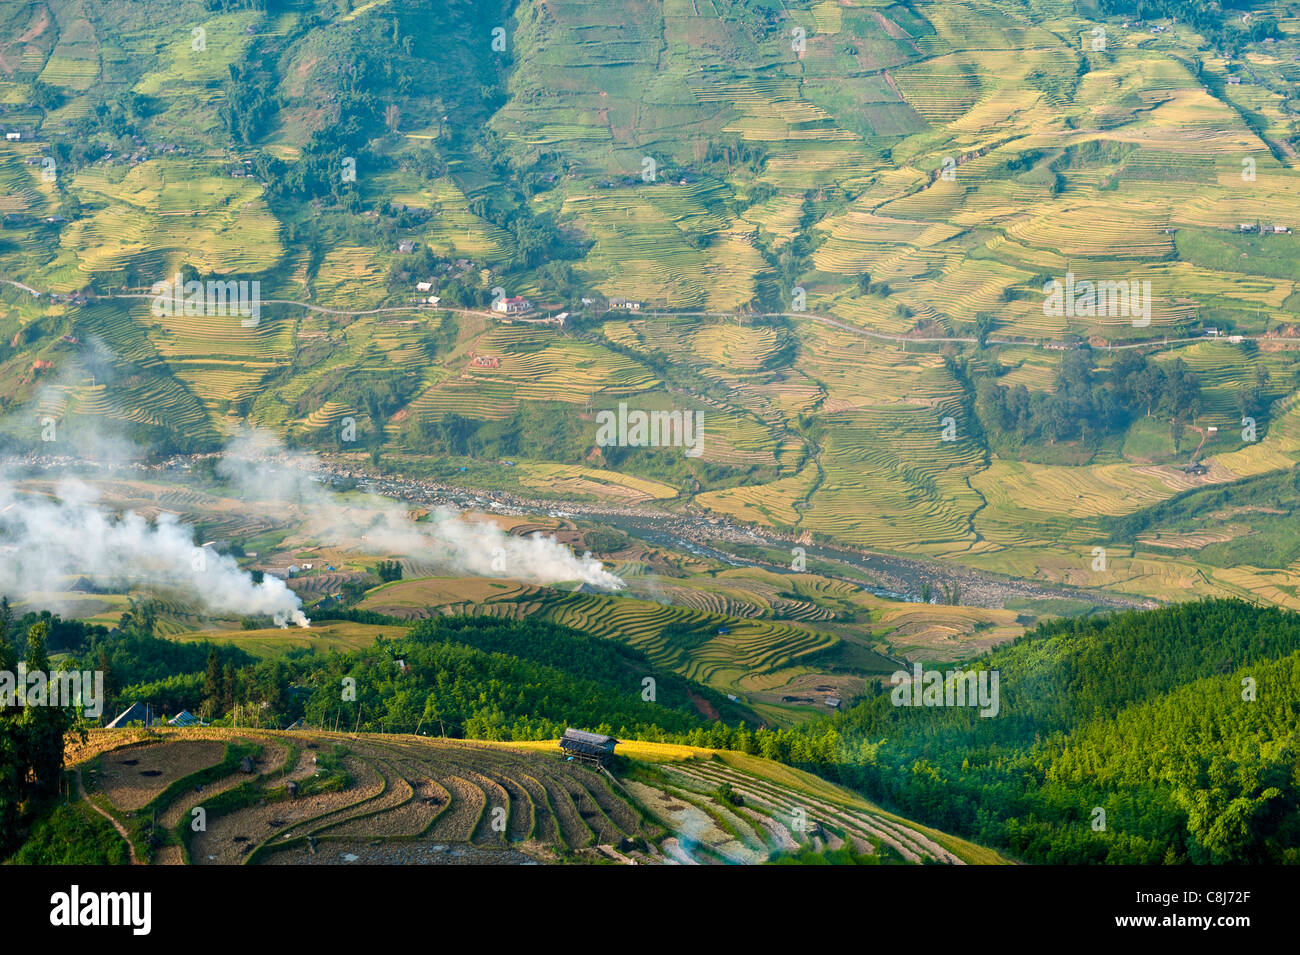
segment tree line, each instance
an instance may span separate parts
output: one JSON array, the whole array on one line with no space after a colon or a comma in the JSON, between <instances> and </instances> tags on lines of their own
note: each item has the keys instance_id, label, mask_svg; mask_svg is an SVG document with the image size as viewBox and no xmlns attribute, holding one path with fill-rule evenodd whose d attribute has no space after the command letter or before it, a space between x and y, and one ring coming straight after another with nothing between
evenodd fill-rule
<instances>
[{"instance_id":1,"label":"tree line","mask_svg":"<svg viewBox=\"0 0 1300 955\"><path fill-rule=\"evenodd\" d=\"M1169 421L1177 439L1188 424L1194 423L1203 408L1199 377L1180 359L1156 363L1135 352L1124 353L1108 370L1098 370L1092 350L1085 345L1065 352L1062 362L1056 367L1051 390L1030 392L1023 383L1008 387L999 383L994 375L976 377L974 409L984 429L995 444L1021 445L1038 441L1054 444L1061 441L1078 440L1089 447L1108 436L1124 432L1137 418L1155 416Z\"/></svg>"},{"instance_id":2,"label":"tree line","mask_svg":"<svg viewBox=\"0 0 1300 955\"><path fill-rule=\"evenodd\" d=\"M0 701L0 858L21 844L26 823L57 795L63 773L65 736L77 725L73 712L64 706L20 705L21 701L6 694ZM51 668L46 642L48 626L43 620L32 624L27 631L24 652L20 654L15 643L20 637L8 599L0 599L0 679L16 679L20 661L25 663L27 673L48 673Z\"/></svg>"}]
</instances>

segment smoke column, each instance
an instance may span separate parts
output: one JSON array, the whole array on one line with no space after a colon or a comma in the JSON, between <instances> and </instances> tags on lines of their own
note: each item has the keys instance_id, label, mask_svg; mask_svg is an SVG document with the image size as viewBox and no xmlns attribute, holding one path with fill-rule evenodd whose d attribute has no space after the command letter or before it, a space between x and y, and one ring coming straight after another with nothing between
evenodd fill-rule
<instances>
[{"instance_id":1,"label":"smoke column","mask_svg":"<svg viewBox=\"0 0 1300 955\"><path fill-rule=\"evenodd\" d=\"M193 598L212 614L270 615L280 627L290 622L309 627L298 597L279 579L268 575L259 584L230 557L196 545L192 529L165 512L152 523L133 511L116 516L99 505L93 488L70 478L59 483L53 498L18 493L6 477L0 476L0 592L22 596L66 588L62 578L82 575L100 584L126 587L140 581L172 588Z\"/></svg>"},{"instance_id":2,"label":"smoke column","mask_svg":"<svg viewBox=\"0 0 1300 955\"><path fill-rule=\"evenodd\" d=\"M119 515L101 503L93 487L73 478L62 479L51 496L19 492L7 474L0 473L0 593L26 598L44 592L66 590L68 579L83 576L100 585L124 589L136 584L176 590L215 615L270 615L279 626L309 626L299 598L282 580L269 574L258 584L230 556L196 545L193 529L166 512L151 520L130 510ZM438 510L425 522L414 522L400 503L370 493L356 504L326 488L313 476L320 464L313 456L290 454L273 434L246 430L229 444L217 467L245 499L274 503L279 510L297 509L303 517L304 529L321 541L379 555L400 555L445 566L453 572L484 576L508 576L544 583L575 580L607 590L623 590L625 583L588 554L580 558L554 538L510 536L489 522L467 520L453 510Z\"/></svg>"},{"instance_id":3,"label":"smoke column","mask_svg":"<svg viewBox=\"0 0 1300 955\"><path fill-rule=\"evenodd\" d=\"M217 466L219 473L236 485L241 495L251 500L272 501L301 510L309 532L324 543L348 544L364 552L379 555L398 554L444 565L454 572L483 576L510 576L544 584L576 580L606 590L623 590L625 583L588 554L580 558L553 537L513 537L486 521L470 521L450 509L438 509L423 523L411 520L402 504L375 494L366 495L363 502L355 505L327 489L314 476L320 464L312 455L289 452L273 434L246 430L230 442Z\"/></svg>"}]
</instances>

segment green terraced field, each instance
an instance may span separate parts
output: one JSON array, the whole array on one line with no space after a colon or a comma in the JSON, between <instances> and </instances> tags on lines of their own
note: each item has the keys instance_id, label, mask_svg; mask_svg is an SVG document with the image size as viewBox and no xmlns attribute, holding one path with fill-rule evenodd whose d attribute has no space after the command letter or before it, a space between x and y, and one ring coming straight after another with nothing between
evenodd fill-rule
<instances>
[{"instance_id":1,"label":"green terraced field","mask_svg":"<svg viewBox=\"0 0 1300 955\"><path fill-rule=\"evenodd\" d=\"M671 669L699 683L734 692L761 690L784 683L790 676L785 672L837 644L835 636L783 622L740 618L683 605L671 605L624 597L570 593L535 587L509 588L497 595L473 600L450 598L443 590L455 581L436 578L394 583L368 594L363 608L408 617L463 613L513 617L531 614L588 633L622 641L647 654L655 665Z\"/></svg>"},{"instance_id":2,"label":"green terraced field","mask_svg":"<svg viewBox=\"0 0 1300 955\"><path fill-rule=\"evenodd\" d=\"M45 293L96 292L90 300L50 302L7 284L0 293L2 431L30 448L42 416L73 432L114 428L164 449L213 450L239 424L257 424L319 449L338 450L346 419L358 426L367 452L474 460L477 474L501 474L503 457L527 463L509 485L540 496L648 502L857 546L961 560L1009 572L1069 577L1053 547L1092 544L1103 517L1136 512L1199 485L1182 470L1202 434L1203 483L1219 484L1294 467L1300 200L1292 90L1300 31L1283 3L1262 0L1258 15L1278 17L1277 41L1217 44L1180 27L1156 33L1055 0L908 5L875 0L720 3L709 0L487 3L297 3L270 13L245 7L188 14L156 0L129 3L0 4L0 125L22 131L0 147L0 276ZM1086 340L1101 372L1134 342L1161 368L1181 359L1200 380L1199 405L1178 442L1153 414L1102 440L1019 448L989 438L970 414L979 375L1049 396L1066 347ZM594 413L625 401L645 410L697 409L707 423L704 455L612 454L594 446ZM260 281L269 304L255 329L211 315L154 316L138 294L178 272ZM1044 284L1070 273L1080 280L1150 283L1149 324L1126 314L1045 314ZM505 323L489 307L496 288L531 299L530 320L568 312L566 324ZM1236 440L1248 404L1261 440ZM1097 24L1108 31L1105 50L1087 44ZM491 28L504 24L506 50L492 49ZM1218 591L1206 570L1191 590ZM480 437L446 438L458 425Z\"/></svg>"}]
</instances>

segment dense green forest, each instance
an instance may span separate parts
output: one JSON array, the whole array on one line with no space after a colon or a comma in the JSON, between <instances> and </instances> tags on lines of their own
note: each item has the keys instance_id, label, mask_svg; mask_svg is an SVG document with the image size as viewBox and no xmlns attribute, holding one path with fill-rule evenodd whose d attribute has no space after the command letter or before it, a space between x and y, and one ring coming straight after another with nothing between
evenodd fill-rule
<instances>
[{"instance_id":1,"label":"dense green forest","mask_svg":"<svg viewBox=\"0 0 1300 955\"><path fill-rule=\"evenodd\" d=\"M637 650L538 620L505 621L488 618L440 618L415 624L403 638L377 640L373 647L348 653L318 654L301 649L272 660L256 661L235 647L179 643L153 635L143 613L111 635L93 635L75 656L76 667L103 670L111 713L139 700L170 714L186 708L214 721L229 717L236 706L254 709L262 725L281 728L302 719L316 727L337 724L367 731L410 732L504 740L552 738L572 723L632 737L669 739L710 724L692 704L692 696L739 721L754 716L716 692L653 665ZM647 694L646 678L653 680L653 694Z\"/></svg>"},{"instance_id":2,"label":"dense green forest","mask_svg":"<svg viewBox=\"0 0 1300 955\"><path fill-rule=\"evenodd\" d=\"M1002 698L999 717L986 719L963 707L895 707L886 691L815 727L784 734L766 754L800 764L859 789L910 816L1038 863L1300 863L1300 616L1231 600L1215 600L1104 618L1055 621L980 661L979 666L999 671ZM824 757L827 732L836 734L838 755L833 761Z\"/></svg>"}]
</instances>

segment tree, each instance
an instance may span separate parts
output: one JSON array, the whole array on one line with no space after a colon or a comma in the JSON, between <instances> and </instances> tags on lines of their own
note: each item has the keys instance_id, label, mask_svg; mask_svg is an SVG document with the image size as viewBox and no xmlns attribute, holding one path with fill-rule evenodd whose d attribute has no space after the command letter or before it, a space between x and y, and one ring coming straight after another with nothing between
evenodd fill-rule
<instances>
[{"instance_id":1,"label":"tree","mask_svg":"<svg viewBox=\"0 0 1300 955\"><path fill-rule=\"evenodd\" d=\"M220 661L217 655L215 648L211 648L207 659L205 676L203 685L204 705L208 715L216 715L221 711L223 694L223 675Z\"/></svg>"},{"instance_id":2,"label":"tree","mask_svg":"<svg viewBox=\"0 0 1300 955\"><path fill-rule=\"evenodd\" d=\"M18 711L6 700L0 700L0 855L7 855L19 842L22 795L26 764L22 753L21 738L18 728ZM0 672L13 673L16 668L16 655L10 642L13 614L7 598L0 599Z\"/></svg>"},{"instance_id":3,"label":"tree","mask_svg":"<svg viewBox=\"0 0 1300 955\"><path fill-rule=\"evenodd\" d=\"M69 701L59 700L56 706L48 696L42 705L36 705L29 699L22 713L19 736L25 755L28 780L34 792L40 795L48 795L57 791L63 770L65 736L71 724L68 706ZM28 674L48 674L50 669L46 644L48 626L43 620L29 629L26 658Z\"/></svg>"}]
</instances>

